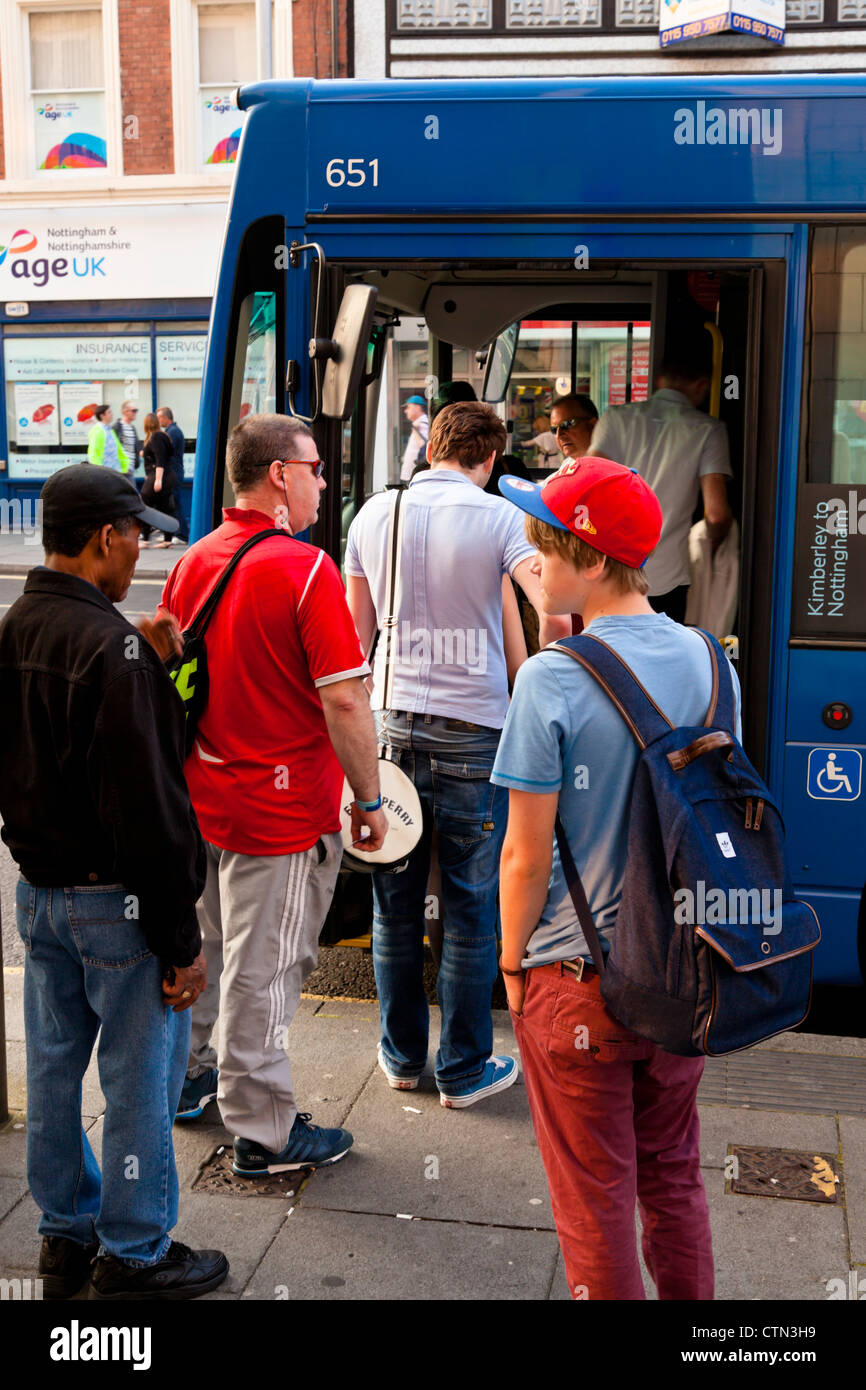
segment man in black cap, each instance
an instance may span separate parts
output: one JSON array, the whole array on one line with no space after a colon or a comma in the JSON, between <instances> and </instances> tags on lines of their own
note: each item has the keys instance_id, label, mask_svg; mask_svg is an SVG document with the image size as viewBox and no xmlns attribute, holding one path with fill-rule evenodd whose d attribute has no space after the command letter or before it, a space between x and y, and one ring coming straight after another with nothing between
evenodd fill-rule
<instances>
[{"instance_id":1,"label":"man in black cap","mask_svg":"<svg viewBox=\"0 0 866 1390\"><path fill-rule=\"evenodd\" d=\"M113 470L72 464L48 480L41 493L44 564L30 571L23 591L0 626L0 719L7 735L0 800L4 839L22 872L17 889L17 924L26 949L24 993L28 1094L27 1167L32 1195L42 1210L40 1272L45 1298L72 1297L90 1276L89 1299L191 1298L219 1286L229 1270L220 1251L193 1251L169 1238L177 1216L178 1186L171 1135L189 1048L189 1008L206 984L195 906L205 880L204 849L183 776L184 709L160 659L178 642L171 622L134 628L114 606L128 593L138 555L139 520L171 532L178 522L145 506L133 485ZM100 1171L81 1123L81 1084L100 1028L98 1058L105 1108Z\"/></svg>"}]
</instances>

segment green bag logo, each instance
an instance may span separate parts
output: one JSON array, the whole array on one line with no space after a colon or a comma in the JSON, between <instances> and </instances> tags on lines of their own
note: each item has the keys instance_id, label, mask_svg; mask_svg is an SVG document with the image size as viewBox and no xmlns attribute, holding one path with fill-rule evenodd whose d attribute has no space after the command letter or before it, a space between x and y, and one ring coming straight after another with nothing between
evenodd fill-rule
<instances>
[{"instance_id":1,"label":"green bag logo","mask_svg":"<svg viewBox=\"0 0 866 1390\"><path fill-rule=\"evenodd\" d=\"M197 669L197 657L187 661L170 674L183 701L188 704L194 698L195 686L192 681Z\"/></svg>"}]
</instances>

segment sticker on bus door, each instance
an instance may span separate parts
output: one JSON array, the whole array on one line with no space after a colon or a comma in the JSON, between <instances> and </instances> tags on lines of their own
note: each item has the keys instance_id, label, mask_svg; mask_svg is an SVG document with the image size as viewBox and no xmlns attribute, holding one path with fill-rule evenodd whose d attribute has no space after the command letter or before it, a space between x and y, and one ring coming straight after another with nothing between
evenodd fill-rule
<instances>
[{"instance_id":1,"label":"sticker on bus door","mask_svg":"<svg viewBox=\"0 0 866 1390\"><path fill-rule=\"evenodd\" d=\"M860 796L862 776L862 755L857 749L838 748L813 748L809 754L807 772L807 791L810 798L837 801L853 801Z\"/></svg>"}]
</instances>

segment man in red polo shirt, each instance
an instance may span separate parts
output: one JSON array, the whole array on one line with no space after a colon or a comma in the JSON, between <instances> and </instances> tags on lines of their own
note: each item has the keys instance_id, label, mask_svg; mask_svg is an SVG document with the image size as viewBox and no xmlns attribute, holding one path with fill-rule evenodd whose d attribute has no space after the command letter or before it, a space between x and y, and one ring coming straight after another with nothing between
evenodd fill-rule
<instances>
[{"instance_id":1,"label":"man in red polo shirt","mask_svg":"<svg viewBox=\"0 0 866 1390\"><path fill-rule=\"evenodd\" d=\"M353 833L368 851L382 846L386 825L379 794L376 736L363 679L368 672L335 563L322 551L291 537L314 523L325 482L312 435L299 421L276 415L248 415L231 433L225 459L237 506L225 509L223 525L194 545L173 569L163 592L159 616L173 615L187 629L234 552L258 531L282 525L288 533L260 542L239 562L206 632L209 696L185 770L208 857L207 883L198 909L209 982L193 1013L190 1063L177 1118L194 1119L216 1094L225 1125L236 1132L233 1171L248 1177L338 1161L353 1143L348 1131L319 1128L298 1112L284 1043L305 979L316 964L318 936L333 894L341 857L339 810L344 771L354 792ZM219 1060L209 1040L219 1014Z\"/></svg>"}]
</instances>

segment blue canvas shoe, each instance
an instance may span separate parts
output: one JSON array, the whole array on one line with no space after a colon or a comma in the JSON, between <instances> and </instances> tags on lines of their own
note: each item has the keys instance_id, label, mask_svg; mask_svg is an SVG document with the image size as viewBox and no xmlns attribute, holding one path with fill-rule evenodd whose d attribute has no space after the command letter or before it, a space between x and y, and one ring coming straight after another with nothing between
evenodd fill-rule
<instances>
[{"instance_id":1,"label":"blue canvas shoe","mask_svg":"<svg viewBox=\"0 0 866 1390\"><path fill-rule=\"evenodd\" d=\"M218 1071L214 1067L192 1079L186 1079L183 1086L177 1112L175 1117L176 1121L185 1121L199 1118L207 1105L217 1097L218 1083Z\"/></svg>"},{"instance_id":2,"label":"blue canvas shoe","mask_svg":"<svg viewBox=\"0 0 866 1390\"><path fill-rule=\"evenodd\" d=\"M353 1144L353 1136L347 1131L340 1129L325 1129L309 1123L312 1115L299 1113L295 1120L286 1146L279 1154L268 1151L255 1141L236 1136L234 1143L233 1172L241 1176L254 1178L307 1167L316 1167L334 1163L343 1158Z\"/></svg>"},{"instance_id":3,"label":"blue canvas shoe","mask_svg":"<svg viewBox=\"0 0 866 1390\"><path fill-rule=\"evenodd\" d=\"M440 1089L440 1104L448 1108L465 1108L486 1097L510 1087L517 1080L518 1070L516 1060L511 1058L492 1056L486 1064L481 1077L472 1089L466 1092L454 1094Z\"/></svg>"}]
</instances>

